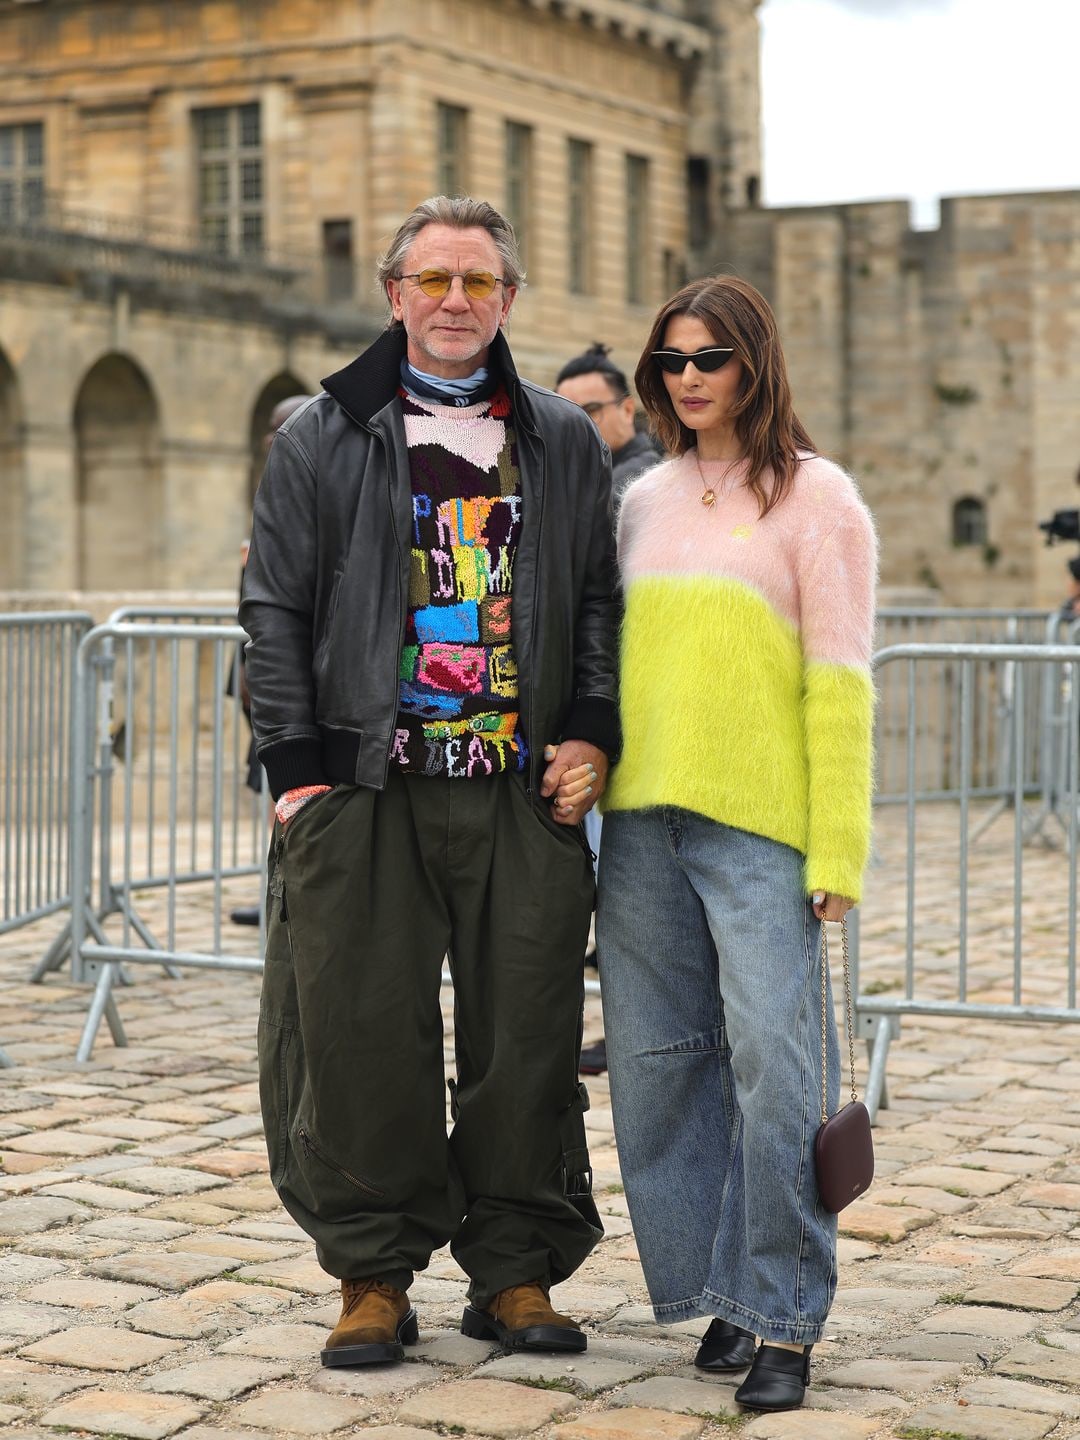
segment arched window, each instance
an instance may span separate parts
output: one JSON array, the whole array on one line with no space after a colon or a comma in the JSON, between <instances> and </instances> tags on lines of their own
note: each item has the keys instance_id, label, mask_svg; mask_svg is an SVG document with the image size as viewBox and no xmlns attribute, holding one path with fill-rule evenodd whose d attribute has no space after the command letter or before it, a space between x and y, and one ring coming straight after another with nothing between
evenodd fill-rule
<instances>
[{"instance_id":1,"label":"arched window","mask_svg":"<svg viewBox=\"0 0 1080 1440\"><path fill-rule=\"evenodd\" d=\"M304 382L289 372L281 372L266 383L258 396L251 415L248 440L250 457L249 480L249 500L253 500L265 466L272 434L270 427L271 417L275 409L282 401L310 393Z\"/></svg>"},{"instance_id":2,"label":"arched window","mask_svg":"<svg viewBox=\"0 0 1080 1440\"><path fill-rule=\"evenodd\" d=\"M952 513L952 538L954 546L984 546L987 542L987 514L985 502L978 497L966 496L955 502Z\"/></svg>"},{"instance_id":3,"label":"arched window","mask_svg":"<svg viewBox=\"0 0 1080 1440\"><path fill-rule=\"evenodd\" d=\"M162 586L163 456L158 402L143 371L125 355L105 355L87 372L77 395L74 418L77 444L79 535L77 587L89 590L146 589Z\"/></svg>"}]
</instances>

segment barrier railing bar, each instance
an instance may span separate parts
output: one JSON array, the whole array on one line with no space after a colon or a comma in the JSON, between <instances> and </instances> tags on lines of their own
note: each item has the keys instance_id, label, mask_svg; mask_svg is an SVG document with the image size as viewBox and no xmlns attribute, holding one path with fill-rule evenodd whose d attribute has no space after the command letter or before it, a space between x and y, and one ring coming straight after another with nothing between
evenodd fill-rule
<instances>
[{"instance_id":1,"label":"barrier railing bar","mask_svg":"<svg viewBox=\"0 0 1080 1440\"><path fill-rule=\"evenodd\" d=\"M1022 928L1023 894L1022 889L1024 832L1023 805L1024 794L1023 771L1024 700L1026 689L1025 667L1020 665L1016 677L1016 689L1020 743L1017 748L1013 804L1014 817L1013 921L1013 1002L1019 1006L1022 996Z\"/></svg>"},{"instance_id":2,"label":"barrier railing bar","mask_svg":"<svg viewBox=\"0 0 1080 1440\"><path fill-rule=\"evenodd\" d=\"M960 788L959 820L960 862L959 929L958 988L961 1000L967 999L968 892L969 794L969 780L972 752L973 661L963 659L960 668Z\"/></svg>"},{"instance_id":3,"label":"barrier railing bar","mask_svg":"<svg viewBox=\"0 0 1080 1440\"><path fill-rule=\"evenodd\" d=\"M908 666L908 731L907 744L908 818L909 834L914 834L916 815L914 795L916 723L915 688L915 661L911 660ZM914 844L909 846L907 860L907 937L905 963L905 994L912 996L914 988L914 928L916 873Z\"/></svg>"}]
</instances>

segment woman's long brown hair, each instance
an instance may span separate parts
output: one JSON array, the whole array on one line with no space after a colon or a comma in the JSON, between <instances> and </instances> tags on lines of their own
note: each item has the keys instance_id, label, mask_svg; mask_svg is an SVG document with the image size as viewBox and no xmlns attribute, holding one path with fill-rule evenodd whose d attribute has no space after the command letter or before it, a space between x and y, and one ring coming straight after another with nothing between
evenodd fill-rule
<instances>
[{"instance_id":1,"label":"woman's long brown hair","mask_svg":"<svg viewBox=\"0 0 1080 1440\"><path fill-rule=\"evenodd\" d=\"M742 366L742 380L734 411L735 432L749 465L746 483L758 499L762 517L783 500L793 485L800 452L815 451L814 444L793 409L787 371L773 312L762 294L750 283L735 276L715 276L693 281L681 289L659 310L635 373L635 386L655 434L670 453L681 455L696 445L696 433L682 423L675 411L660 370L650 355L663 347L667 325L673 317L684 315L702 321L719 346L732 346Z\"/></svg>"}]
</instances>

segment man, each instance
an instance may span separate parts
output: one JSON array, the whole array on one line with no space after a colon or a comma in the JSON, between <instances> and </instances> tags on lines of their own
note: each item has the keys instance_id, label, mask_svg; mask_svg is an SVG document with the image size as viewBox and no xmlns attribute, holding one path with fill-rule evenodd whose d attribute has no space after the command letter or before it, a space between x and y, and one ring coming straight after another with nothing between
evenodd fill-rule
<instances>
[{"instance_id":1,"label":"man","mask_svg":"<svg viewBox=\"0 0 1080 1440\"><path fill-rule=\"evenodd\" d=\"M579 822L600 794L619 741L616 699L617 622L608 451L580 409L517 376L503 332L523 278L510 224L486 202L436 196L401 225L378 271L392 313L386 332L280 429L257 497L242 609L257 748L278 803L259 1044L263 1110L273 1182L287 1209L315 1240L321 1265L342 1281L342 1315L321 1356L327 1366L399 1360L418 1329L406 1292L434 1251L448 1242L471 1282L461 1330L512 1349L585 1350L581 1328L552 1309L547 1291L578 1268L599 1237L576 1069L593 880ZM446 1137L439 973L447 953L454 979L456 1080L450 1082L453 1133Z\"/></svg>"},{"instance_id":2,"label":"man","mask_svg":"<svg viewBox=\"0 0 1080 1440\"><path fill-rule=\"evenodd\" d=\"M609 347L597 342L589 350L567 362L557 376L556 391L580 406L589 415L612 452L613 498L616 511L630 481L662 458L663 451L648 434L638 431L635 424L635 407L625 376L609 358ZM582 1049L579 1060L579 1074L600 1075L607 1069L605 1039L601 1039ZM593 809L585 818L586 837L593 852L599 854L602 831L601 815Z\"/></svg>"},{"instance_id":3,"label":"man","mask_svg":"<svg viewBox=\"0 0 1080 1440\"><path fill-rule=\"evenodd\" d=\"M610 360L608 346L598 343L565 364L556 379L556 392L582 407L593 421L612 453L613 497L616 512L629 481L664 458L661 448L647 433L637 431L635 423L635 405L624 373Z\"/></svg>"}]
</instances>

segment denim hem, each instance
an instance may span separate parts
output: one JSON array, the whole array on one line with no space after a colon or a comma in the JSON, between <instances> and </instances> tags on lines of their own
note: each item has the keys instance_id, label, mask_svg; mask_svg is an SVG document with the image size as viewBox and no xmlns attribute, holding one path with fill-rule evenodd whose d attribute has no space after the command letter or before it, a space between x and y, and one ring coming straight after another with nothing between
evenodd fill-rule
<instances>
[{"instance_id":1,"label":"denim hem","mask_svg":"<svg viewBox=\"0 0 1080 1440\"><path fill-rule=\"evenodd\" d=\"M697 1318L719 1318L749 1330L766 1342L812 1345L822 1339L827 1316L818 1321L805 1319L797 1322L767 1319L747 1307L706 1289L700 1296L663 1304L653 1304L654 1316L659 1324L673 1324Z\"/></svg>"}]
</instances>

